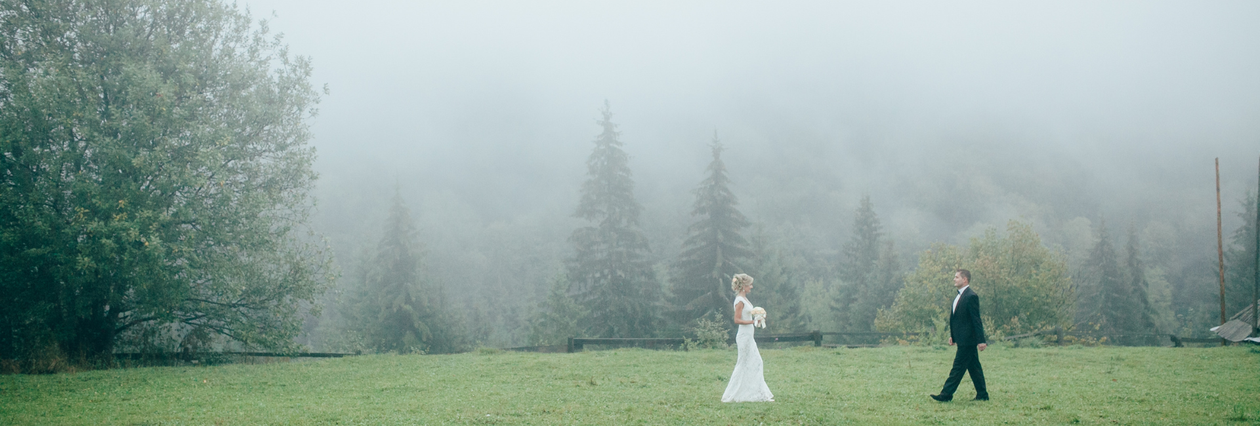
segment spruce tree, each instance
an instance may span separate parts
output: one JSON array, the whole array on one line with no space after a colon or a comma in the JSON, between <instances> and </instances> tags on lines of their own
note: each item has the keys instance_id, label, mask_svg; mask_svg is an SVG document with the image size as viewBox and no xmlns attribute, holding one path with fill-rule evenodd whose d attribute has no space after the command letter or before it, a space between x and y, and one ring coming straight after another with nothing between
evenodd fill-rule
<instances>
[{"instance_id":1,"label":"spruce tree","mask_svg":"<svg viewBox=\"0 0 1260 426\"><path fill-rule=\"evenodd\" d=\"M1256 228L1256 199L1254 194L1249 191L1242 200L1243 210L1239 215L1243 223L1233 234L1232 242L1226 253L1226 265L1227 284L1225 297L1227 314L1231 316L1256 301L1252 299L1255 294L1255 276L1257 243Z\"/></svg>"},{"instance_id":2,"label":"spruce tree","mask_svg":"<svg viewBox=\"0 0 1260 426\"><path fill-rule=\"evenodd\" d=\"M1128 270L1128 288L1131 307L1129 311L1131 314L1129 331L1151 334L1155 329L1154 316L1150 304L1148 295L1149 291L1149 285L1145 273L1145 266L1140 257L1139 243L1136 228L1130 227L1126 249L1126 266Z\"/></svg>"},{"instance_id":3,"label":"spruce tree","mask_svg":"<svg viewBox=\"0 0 1260 426\"><path fill-rule=\"evenodd\" d=\"M674 263L670 295L674 311L674 319L680 323L688 323L712 312L725 317L732 317L732 294L729 281L734 274L742 272L751 255L747 240L740 234L749 225L746 218L737 208L738 201L729 188L730 181L721 157L723 147L715 134L711 147L713 158L707 169L708 175L693 192L696 198L691 215L700 218L688 228L689 235L683 243L679 259ZM758 284L762 283L761 277L755 277Z\"/></svg>"},{"instance_id":4,"label":"spruce tree","mask_svg":"<svg viewBox=\"0 0 1260 426\"><path fill-rule=\"evenodd\" d=\"M890 307L895 300L896 294L904 285L904 272L894 242L890 239L882 242L879 258L876 265L875 286L870 293L869 299L874 310L869 312L866 320L873 328L873 321L879 309Z\"/></svg>"},{"instance_id":5,"label":"spruce tree","mask_svg":"<svg viewBox=\"0 0 1260 426\"><path fill-rule=\"evenodd\" d=\"M409 210L404 204L402 197L396 193L380 241L374 251L360 263L356 274L360 285L352 292L349 304L344 314L349 332L357 335L357 346L370 351L408 353L413 352L446 353L462 350L466 339L460 322L444 312L441 306L445 297L440 286L425 282L423 271L423 250Z\"/></svg>"},{"instance_id":6,"label":"spruce tree","mask_svg":"<svg viewBox=\"0 0 1260 426\"><path fill-rule=\"evenodd\" d=\"M863 197L854 217L853 235L843 249L837 270L842 284L836 298L832 303L832 308L838 317L838 323L843 330L862 332L871 331L878 310L890 306L901 284L900 267L891 243L884 243L882 227L868 195Z\"/></svg>"},{"instance_id":7,"label":"spruce tree","mask_svg":"<svg viewBox=\"0 0 1260 426\"><path fill-rule=\"evenodd\" d=\"M1128 283L1123 278L1117 254L1109 236L1104 221L1100 221L1099 230L1099 239L1091 252L1088 263L1093 279L1093 292L1087 293L1087 297L1093 297L1097 310L1094 317L1099 329L1105 333L1123 333L1130 328L1133 309Z\"/></svg>"},{"instance_id":8,"label":"spruce tree","mask_svg":"<svg viewBox=\"0 0 1260 426\"><path fill-rule=\"evenodd\" d=\"M650 252L647 240L639 228L638 218L642 208L633 196L633 183L626 153L623 149L609 106L606 101L599 124L603 131L594 141L595 146L587 162L588 176L581 189L581 198L574 217L587 221L589 225L576 229L569 239L576 252L567 263L569 280L574 288L575 298L589 313L585 322L587 334L599 337L641 337L653 335L661 324L659 312L663 292L648 257Z\"/></svg>"},{"instance_id":9,"label":"spruce tree","mask_svg":"<svg viewBox=\"0 0 1260 426\"><path fill-rule=\"evenodd\" d=\"M541 346L565 344L568 337L576 337L582 329L582 319L589 313L575 302L569 294L570 285L565 276L561 275L553 279L546 299L531 317L529 331L529 344Z\"/></svg>"},{"instance_id":10,"label":"spruce tree","mask_svg":"<svg viewBox=\"0 0 1260 426\"><path fill-rule=\"evenodd\" d=\"M763 230L757 230L751 237L751 249L752 254L748 272L754 277L757 292L754 296L758 301L758 305L766 307L768 311L767 331L772 333L805 332L807 319L801 304L801 290L804 280L801 262L796 262L779 247L773 244Z\"/></svg>"}]
</instances>

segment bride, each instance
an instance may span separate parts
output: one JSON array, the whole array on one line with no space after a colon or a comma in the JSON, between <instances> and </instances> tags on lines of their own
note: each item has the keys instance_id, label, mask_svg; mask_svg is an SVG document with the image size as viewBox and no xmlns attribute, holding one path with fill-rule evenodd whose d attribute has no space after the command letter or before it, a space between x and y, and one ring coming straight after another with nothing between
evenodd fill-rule
<instances>
[{"instance_id":1,"label":"bride","mask_svg":"<svg viewBox=\"0 0 1260 426\"><path fill-rule=\"evenodd\" d=\"M734 321L739 327L736 339L738 353L737 362L722 398L722 402L751 402L774 401L773 395L764 381L763 370L763 362L754 339L754 323L751 312L753 307L746 297L747 293L753 288L753 278L746 274L736 274L732 280L732 290L737 293L734 303Z\"/></svg>"}]
</instances>

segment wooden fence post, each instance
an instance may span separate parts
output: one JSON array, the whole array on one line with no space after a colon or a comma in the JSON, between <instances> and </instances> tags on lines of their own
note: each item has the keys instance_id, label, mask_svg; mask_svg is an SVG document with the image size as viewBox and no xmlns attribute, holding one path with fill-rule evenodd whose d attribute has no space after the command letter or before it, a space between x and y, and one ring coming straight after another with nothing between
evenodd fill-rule
<instances>
[{"instance_id":1,"label":"wooden fence post","mask_svg":"<svg viewBox=\"0 0 1260 426\"><path fill-rule=\"evenodd\" d=\"M567 353L573 353L575 352L574 347L574 338L570 336L567 340Z\"/></svg>"},{"instance_id":2,"label":"wooden fence post","mask_svg":"<svg viewBox=\"0 0 1260 426\"><path fill-rule=\"evenodd\" d=\"M822 335L820 330L815 330L811 332L811 336L814 342L816 347L821 347L822 343Z\"/></svg>"},{"instance_id":3,"label":"wooden fence post","mask_svg":"<svg viewBox=\"0 0 1260 426\"><path fill-rule=\"evenodd\" d=\"M1215 159L1216 169L1216 191L1218 248L1219 270L1219 285L1221 321L1220 324L1223 325L1227 322L1225 298L1225 266L1223 254L1222 223L1219 168L1219 157ZM1223 337L1221 340L1221 346L1225 346L1227 342Z\"/></svg>"}]
</instances>

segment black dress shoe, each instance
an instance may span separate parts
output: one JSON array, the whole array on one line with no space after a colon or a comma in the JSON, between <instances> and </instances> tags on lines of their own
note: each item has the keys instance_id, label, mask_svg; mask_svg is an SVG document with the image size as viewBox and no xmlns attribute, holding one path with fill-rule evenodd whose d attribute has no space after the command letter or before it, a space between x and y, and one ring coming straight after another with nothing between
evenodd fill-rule
<instances>
[{"instance_id":1,"label":"black dress shoe","mask_svg":"<svg viewBox=\"0 0 1260 426\"><path fill-rule=\"evenodd\" d=\"M931 398L939 402L948 402L952 400L952 395L940 395L934 394L929 396L931 397Z\"/></svg>"},{"instance_id":2,"label":"black dress shoe","mask_svg":"<svg viewBox=\"0 0 1260 426\"><path fill-rule=\"evenodd\" d=\"M977 395L974 399L974 401L987 401L989 400L989 396L987 395Z\"/></svg>"}]
</instances>

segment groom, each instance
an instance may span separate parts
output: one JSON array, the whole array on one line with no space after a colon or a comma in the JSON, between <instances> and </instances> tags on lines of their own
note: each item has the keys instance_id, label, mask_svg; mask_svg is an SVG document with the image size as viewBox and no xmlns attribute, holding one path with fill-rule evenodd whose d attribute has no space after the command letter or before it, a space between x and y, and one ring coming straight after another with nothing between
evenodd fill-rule
<instances>
[{"instance_id":1,"label":"groom","mask_svg":"<svg viewBox=\"0 0 1260 426\"><path fill-rule=\"evenodd\" d=\"M934 400L941 402L951 401L964 373L969 373L976 390L976 401L989 401L982 368L978 358L978 351L984 351L987 345L980 314L978 296L969 288L970 272L965 269L957 269L953 282L959 294L954 298L950 318L950 334L949 345L958 345L952 368L940 394L930 395Z\"/></svg>"}]
</instances>

